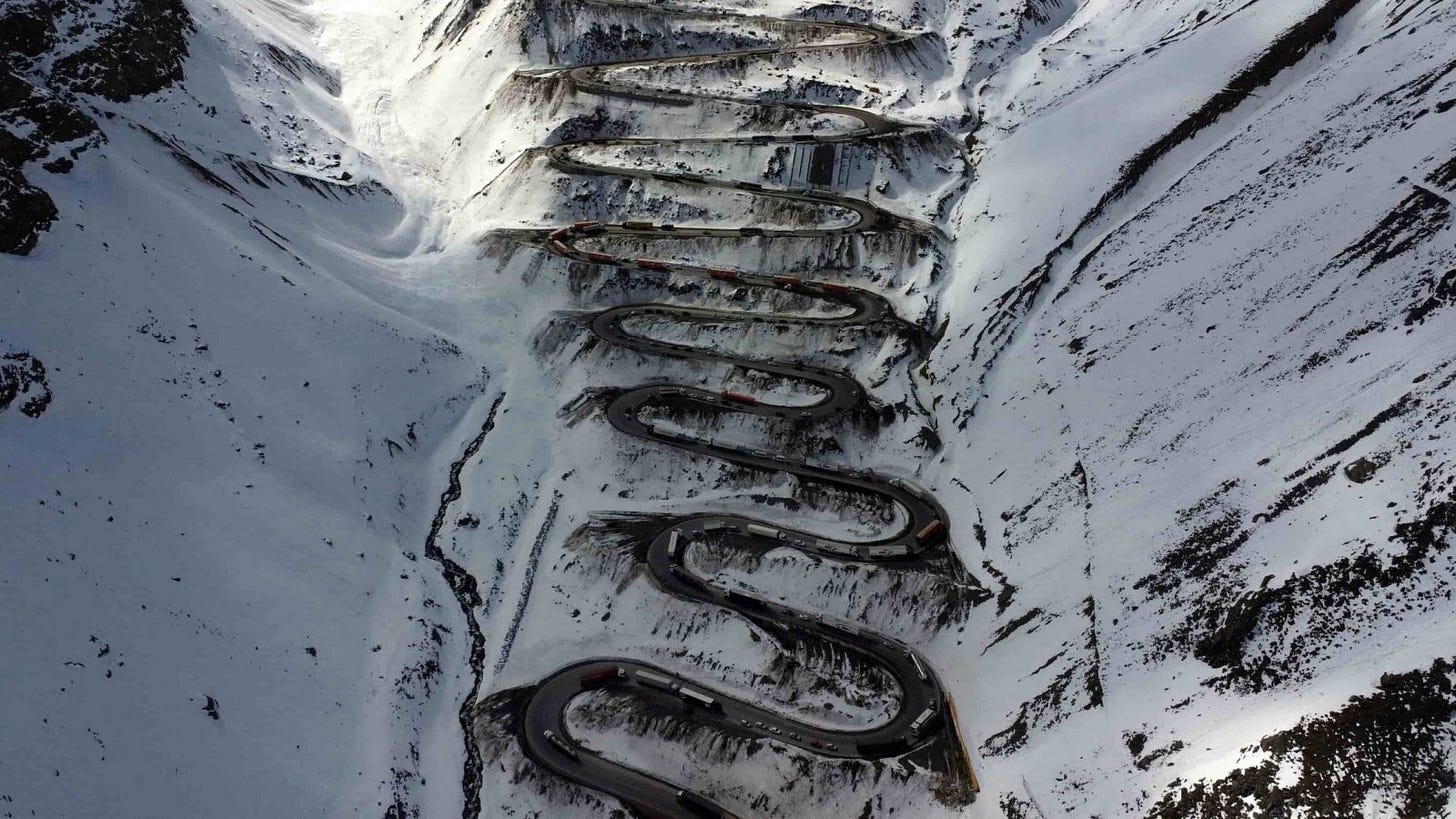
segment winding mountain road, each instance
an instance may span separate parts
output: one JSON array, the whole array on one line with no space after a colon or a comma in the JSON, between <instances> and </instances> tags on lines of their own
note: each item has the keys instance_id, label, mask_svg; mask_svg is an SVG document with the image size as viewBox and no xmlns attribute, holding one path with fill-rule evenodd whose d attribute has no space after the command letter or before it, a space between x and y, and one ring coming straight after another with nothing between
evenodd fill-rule
<instances>
[{"instance_id":1,"label":"winding mountain road","mask_svg":"<svg viewBox=\"0 0 1456 819\"><path fill-rule=\"evenodd\" d=\"M611 400L606 415L614 429L640 439L748 467L786 472L804 481L882 498L900 508L903 526L897 533L874 541L843 540L736 515L704 514L676 520L653 536L646 558L650 577L667 594L736 612L764 629L791 639L826 640L881 666L898 684L898 711L884 723L861 729L835 729L796 720L664 669L630 659L594 658L557 670L535 686L517 728L527 756L561 777L614 796L645 817L735 817L734 813L707 798L603 756L574 738L565 719L573 699L603 687L637 694L730 734L781 743L829 758L876 759L900 756L955 732L954 709L929 663L906 645L854 625L811 614L734 589L720 588L693 570L686 557L692 543L710 538L751 548L789 547L830 560L917 567L929 556L945 557L946 514L932 496L903 480L692 436L646 419L651 409L671 406L810 422L837 417L867 407L865 391L849 373L797 361L776 361L642 336L628 329L632 318L667 319L685 323L756 323L833 327L897 326L918 343L924 340L918 329L897 317L888 299L859 287L647 259L621 259L591 247L603 237L625 234L644 238L757 236L766 237L818 237L899 230L929 233L932 229L860 199L824 190L776 190L753 183L597 164L579 157L584 147L678 144L774 144L847 142L924 128L848 107L793 101L764 101L660 89L616 80L612 72L632 66L692 64L756 54L777 54L891 43L900 36L868 25L723 15L834 35L820 41L701 55L623 61L533 72L537 76L566 74L579 92L685 107L703 100L789 107L854 119L860 127L832 134L671 139L633 138L590 139L559 144L547 149L552 164L565 173L662 180L669 183L732 190L842 209L855 217L846 224L808 228L678 228L654 224L582 222L546 232L538 240L547 251L579 262L711 278L735 287L776 289L832 303L843 310L826 316L770 315L663 304L625 305L595 314L590 331L605 342L646 353L736 366L811 385L823 394L814 404L781 407L746 396L685 386L655 385L628 389ZM594 5L701 17L707 13L673 6L641 6L610 0L585 0Z\"/></svg>"}]
</instances>

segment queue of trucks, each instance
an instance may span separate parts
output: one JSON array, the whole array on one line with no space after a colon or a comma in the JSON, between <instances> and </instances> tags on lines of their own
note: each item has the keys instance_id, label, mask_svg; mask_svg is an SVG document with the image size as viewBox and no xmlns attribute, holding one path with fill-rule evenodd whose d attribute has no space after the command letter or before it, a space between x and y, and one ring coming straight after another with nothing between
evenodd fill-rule
<instances>
[{"instance_id":1,"label":"queue of trucks","mask_svg":"<svg viewBox=\"0 0 1456 819\"><path fill-rule=\"evenodd\" d=\"M905 543L858 545L805 537L793 538L790 532L760 523L750 523L742 528L721 520L704 523L703 531L730 529L782 543L787 541L798 547L863 558L889 558L907 556L913 548ZM681 685L666 675L639 669L630 676L640 685L675 695L690 707L721 712L722 706L712 695ZM598 221L583 221L550 233L549 244L556 253L570 256L573 249L566 243L571 235L595 235L606 231L606 226ZM705 584L679 564L685 534L674 528L669 535L667 552L673 574L695 587L706 588ZM607 253L592 251L584 254L589 261L615 265L628 264L644 270L671 271L668 262L643 258L624 260ZM839 283L805 282L795 276L777 275L769 279L773 286L785 289L817 288L826 293L845 294L851 289ZM579 683L583 689L625 682L630 678L625 668L615 667L583 673ZM924 547L938 541L946 535L944 520L935 518L915 532L914 543ZM725 593L728 600L748 610L772 611L781 607L732 589ZM938 707L933 703L911 721L905 743L922 734L937 717ZM715 806L687 791L677 791L678 801L696 814L718 816ZM570 759L578 760L577 747L549 729L543 736ZM728 446L733 452L788 463L787 457L743 446ZM720 394L723 401L748 406L760 406L756 397L726 390ZM626 221L621 228L634 231L669 230L672 226L642 221ZM706 270L711 279L732 282L744 281L738 272L720 268ZM930 683L930 673L915 652L906 652L920 681ZM647 424L657 436L692 441L686 434L664 430L655 421ZM823 622L816 616L785 608L784 613L801 620ZM854 477L876 477L873 472L847 471ZM896 478L889 481L898 488L909 490L903 480ZM762 229L752 228L741 230L748 235L762 235ZM742 187L753 189L762 187L749 182Z\"/></svg>"},{"instance_id":2,"label":"queue of trucks","mask_svg":"<svg viewBox=\"0 0 1456 819\"><path fill-rule=\"evenodd\" d=\"M790 532L759 523L749 523L740 530L748 534L783 543L787 543L803 549L810 549L849 557L876 558L908 557L912 550L908 544L900 543L876 544L871 545L842 543L837 541L807 537L796 537ZM668 550L670 558L676 559L679 548L679 533L675 531L670 537ZM943 531L943 524L937 519L920 531L933 528L930 537L934 537ZM722 523L704 525L704 532L727 528L739 529ZM667 437L685 437L669 433ZM750 450L744 454L759 454Z\"/></svg>"},{"instance_id":3,"label":"queue of trucks","mask_svg":"<svg viewBox=\"0 0 1456 819\"><path fill-rule=\"evenodd\" d=\"M912 550L908 544L898 543L863 545L845 544L834 541L808 538L792 540L795 545L841 555L871 558L890 558L908 556ZM917 545L927 547L943 539L946 533L944 521L938 516L915 532L914 538ZM711 440L700 442L683 433L665 429L655 420L646 425L655 435L671 439L720 446ZM722 445L727 449L738 454L789 463L787 457L740 445ZM790 541L789 533L759 524L749 524L746 529L748 533L779 541ZM721 395L725 401L755 407L759 402L753 397L740 393L724 391ZM877 477L873 471L849 470L845 473L855 477ZM891 478L888 483L909 492L907 483L899 478ZM830 465L806 461L807 466L822 469L833 469Z\"/></svg>"},{"instance_id":4,"label":"queue of trucks","mask_svg":"<svg viewBox=\"0 0 1456 819\"><path fill-rule=\"evenodd\" d=\"M793 292L844 295L852 293L847 285L803 280L789 275L742 274L723 268L684 267L651 258L620 258L610 253L578 250L571 245L572 237L604 233L610 228L599 221L579 221L550 233L547 246L558 255L621 268L666 272L703 272L712 280L774 287ZM699 526L703 532L723 530L742 532L778 543L860 558L890 558L906 556L947 536L946 523L939 517L935 517L898 543L848 544L820 539L761 523L706 520ZM906 658L920 681L933 691L937 689L929 669L909 647L863 628L835 623L817 627L806 624L826 622L822 617L738 591L712 587L711 594L720 594L743 609L766 612L788 629L801 620L807 629L826 631L840 641L853 634L859 644L871 649L882 644L893 650L888 657L902 678ZM724 707L712 694L686 686L675 677L633 665L604 667L600 660L579 676L580 689L633 684L678 698L686 709L722 713ZM939 700L933 701L908 722L908 732L896 731L892 740L859 746L860 756L873 757L875 745L885 750L911 747L942 717ZM703 589L711 588L683 566L683 552L693 530L691 523L668 531L666 550L669 571L681 581ZM730 815L709 800L688 790L667 788L681 808L653 804L653 811L724 819ZM659 437L686 442L699 451L705 445L783 464L792 463L785 454L695 439L684 433L660 428L656 421L645 424ZM775 737L787 730L789 739L816 749L838 750L836 745L793 732L791 723L781 728L758 721L751 724ZM578 752L593 753L550 729L541 734L552 746L572 760L579 761ZM701 174L636 170L630 176L647 176L665 181L707 182ZM677 231L674 225L632 220L620 223L620 230L643 232ZM785 138L753 137L755 145L773 142L816 143L823 139L813 134L793 134ZM755 397L742 393L722 391L719 402L750 407L762 406ZM826 464L821 469L842 476L877 479L874 471L845 471ZM764 185L754 182L731 183L745 191L765 191ZM743 237L762 236L767 232L761 227L738 228ZM954 704L947 699L945 719L954 727ZM658 306L637 308L649 313L672 314ZM897 478L889 483L918 496ZM828 195L809 196L814 201L833 201ZM632 87L645 94L653 90L638 84ZM654 92L681 95L680 88ZM684 391L704 400L701 390ZM795 408L803 418L811 417L811 412ZM837 299L856 307L855 299ZM771 414L776 408L771 406L759 414ZM734 700L728 701L731 710L739 707ZM860 391L851 388L850 395L858 397ZM703 232L722 235L728 230ZM781 235L796 235L796 231L783 231ZM751 725L747 719L739 719L743 726ZM691 317L685 310L675 314ZM908 680L901 680L909 692ZM784 195L774 190L769 195Z\"/></svg>"},{"instance_id":5,"label":"queue of trucks","mask_svg":"<svg viewBox=\"0 0 1456 819\"><path fill-rule=\"evenodd\" d=\"M721 705L717 699L703 692L676 683L671 677L651 671L640 669L634 672L635 680L641 685L676 695L687 704L709 711L721 711Z\"/></svg>"},{"instance_id":6,"label":"queue of trucks","mask_svg":"<svg viewBox=\"0 0 1456 819\"><path fill-rule=\"evenodd\" d=\"M646 669L636 669L630 673L623 667L615 666L587 671L579 679L582 690L634 680L639 685L676 696L688 708L719 714L723 713L723 705L716 697L680 683L671 676ZM907 734L885 742L860 745L863 752L873 754L911 747L941 716L941 704L934 700L910 721ZM728 600L747 610L771 612L806 622L825 623L823 617L769 602L734 589L725 592ZM845 630L862 638L880 643L904 653L921 683L934 684L929 670L917 654L901 644L866 629L840 626ZM711 803L685 791L678 791L678 801L701 815L720 815ZM563 754L573 761L580 761L578 748L554 731L546 730L542 735ZM674 570L680 569L677 559L687 536L681 528L670 530L667 549ZM756 523L749 523L743 531L782 541L787 536L784 531ZM838 746L815 739L805 740L803 735L790 731L789 738L813 748L837 750ZM729 522L720 519L706 521L701 525L704 531L739 528ZM779 727L742 719L744 726L753 725L775 735L784 733Z\"/></svg>"},{"instance_id":7,"label":"queue of trucks","mask_svg":"<svg viewBox=\"0 0 1456 819\"><path fill-rule=\"evenodd\" d=\"M571 226L552 231L549 235L549 247L559 255L570 256L573 250L565 241L573 235L589 236L603 233L608 229L604 223L594 220L574 222ZM669 263L659 260L642 258L622 259L609 253L597 251L587 251L582 254L590 262L601 264L629 264L641 269L660 271L669 271L673 269ZM797 276L777 275L770 278L774 286L786 289L806 287L816 287L826 293L841 295L849 293L851 288L843 284L824 282L805 282ZM676 226L669 224L656 225L650 221L628 220L621 224L622 229L631 231L674 230ZM732 282L745 281L739 272L721 268L707 268L708 277L716 280ZM750 227L739 229L744 235L763 235L763 228ZM761 189L756 183L742 183L750 189Z\"/></svg>"}]
</instances>

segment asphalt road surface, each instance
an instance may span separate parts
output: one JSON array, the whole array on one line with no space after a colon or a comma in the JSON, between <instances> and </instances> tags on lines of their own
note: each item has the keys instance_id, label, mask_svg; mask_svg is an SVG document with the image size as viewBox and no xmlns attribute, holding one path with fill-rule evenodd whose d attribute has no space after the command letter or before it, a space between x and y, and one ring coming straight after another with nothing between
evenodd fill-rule
<instances>
[{"instance_id":1,"label":"asphalt road surface","mask_svg":"<svg viewBox=\"0 0 1456 819\"><path fill-rule=\"evenodd\" d=\"M889 720L866 729L832 729L801 722L652 665L628 659L594 657L560 669L538 683L519 725L519 739L529 757L559 776L611 795L645 817L735 817L728 809L654 775L615 762L573 737L564 717L573 698L606 687L652 699L661 708L720 728L725 733L780 743L829 758L876 759L899 756L933 741L953 712L930 663L906 645L854 625L814 615L734 589L715 587L683 560L695 540L726 537L742 543L793 548L831 560L913 566L931 553L944 552L945 512L929 494L902 480L696 437L661 428L644 418L649 407L668 405L807 421L833 418L865 406L865 392L850 374L801 362L768 360L637 336L627 329L631 317L654 317L705 323L754 321L801 326L867 327L900 321L887 299L870 291L840 284L686 264L617 258L591 248L596 237L625 234L643 237L735 236L804 237L905 230L925 233L930 228L890 213L867 201L824 190L775 190L752 183L590 163L575 156L583 146L737 143L847 142L918 129L854 108L792 101L760 101L655 88L613 80L613 70L639 65L685 65L747 55L803 52L892 42L899 36L869 25L777 20L778 25L833 33L823 41L701 55L625 61L534 72L568 75L577 91L684 107L705 99L790 107L852 118L860 126L832 134L671 139L631 138L579 140L548 148L552 163L565 173L656 179L674 184L745 191L758 195L837 207L855 215L853 223L815 228L675 228L639 223L581 223L544 232L539 241L548 251L582 262L718 279L736 287L781 289L834 303L846 309L829 316L779 316L661 304L627 305L595 314L590 331L606 342L652 354L734 365L814 385L824 396L811 406L777 406L744 396L685 386L655 385L626 390L611 401L606 414L613 428L636 438L753 468L786 472L806 481L883 497L901 508L905 525L898 534L873 541L841 540L741 516L706 514L678 520L652 537L647 559L650 576L665 593L730 610L786 638L827 640L882 666L899 685L899 708ZM597 6L644 8L666 15L704 15L671 5L640 6L609 0L586 0Z\"/></svg>"}]
</instances>

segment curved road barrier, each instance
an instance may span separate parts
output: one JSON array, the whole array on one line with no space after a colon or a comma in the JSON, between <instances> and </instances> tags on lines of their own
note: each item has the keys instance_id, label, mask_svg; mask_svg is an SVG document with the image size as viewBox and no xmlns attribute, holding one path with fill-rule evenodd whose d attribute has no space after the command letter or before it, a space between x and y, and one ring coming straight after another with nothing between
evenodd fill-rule
<instances>
[{"instance_id":1,"label":"curved road barrier","mask_svg":"<svg viewBox=\"0 0 1456 819\"><path fill-rule=\"evenodd\" d=\"M630 659L595 658L554 671L532 691L519 724L519 740L530 759L562 777L616 797L645 817L735 817L730 811L699 794L607 758L575 741L565 720L571 701L587 692L608 689L654 696L693 720L717 725L736 736L755 736L829 758L872 760L900 756L936 741L943 733L957 738L953 707L929 663L908 646L863 628L805 612L734 589L722 589L694 571L685 559L690 544L710 538L793 548L828 560L915 567L930 555L946 557L946 513L929 494L900 479L789 458L780 454L693 437L644 419L649 408L671 406L809 422L837 417L866 406L866 393L849 373L799 362L769 360L644 337L627 329L630 318L667 318L684 322L762 322L797 326L860 327L893 324L914 331L881 295L853 286L649 259L628 259L589 249L592 240L615 235L639 237L816 237L900 230L928 233L934 229L893 214L864 200L822 190L774 190L755 183L596 164L577 157L580 148L629 145L834 143L923 129L852 108L795 101L761 101L660 89L612 80L613 70L640 65L684 65L755 54L802 52L894 42L900 36L872 26L725 15L771 21L779 26L837 33L828 41L700 55L625 61L534 72L537 76L566 74L580 92L683 107L702 100L780 106L852 118L859 126L836 134L672 139L632 138L588 139L559 144L547 150L552 163L565 173L651 179L835 207L855 215L848 225L813 228L681 228L644 222L607 223L588 221L544 232L539 241L548 252L580 262L706 278L746 288L770 288L841 305L848 312L822 317L762 315L666 304L638 304L611 308L594 315L590 331L605 342L645 353L732 365L816 386L825 396L810 406L778 406L748 396L670 384L632 388L616 396L607 407L608 422L618 431L643 440L751 468L787 472L801 480L880 497L900 507L905 523L897 534L871 541L841 540L737 515L703 514L674 521L653 536L647 554L648 573L662 590L678 597L730 610L772 632L833 643L883 666L900 687L899 710L884 723L865 729L833 729L797 721L661 668ZM702 15L707 13L669 6L633 6L613 0L587 0L596 5L647 9L665 15Z\"/></svg>"}]
</instances>

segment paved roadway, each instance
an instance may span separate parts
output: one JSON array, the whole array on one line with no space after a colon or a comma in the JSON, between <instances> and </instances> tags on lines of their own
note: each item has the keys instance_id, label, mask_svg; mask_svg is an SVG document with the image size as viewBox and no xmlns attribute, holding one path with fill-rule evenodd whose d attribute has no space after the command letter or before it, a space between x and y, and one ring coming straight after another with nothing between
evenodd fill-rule
<instances>
[{"instance_id":1,"label":"paved roadway","mask_svg":"<svg viewBox=\"0 0 1456 819\"><path fill-rule=\"evenodd\" d=\"M675 184L736 189L759 195L844 208L855 220L840 226L792 229L678 228L641 224L590 224L544 232L539 241L549 251L578 261L720 279L734 286L781 289L846 307L838 314L812 317L767 315L663 304L626 305L595 314L590 330L605 342L653 354L734 365L814 385L825 395L815 404L788 407L688 386L655 385L626 390L611 402L606 413L612 426L627 435L745 466L787 472L803 480L884 497L901 508L905 524L895 535L872 541L841 540L746 517L706 514L678 520L654 536L646 558L650 576L665 593L730 610L790 639L825 639L883 666L899 686L899 708L888 721L866 729L829 729L795 720L650 664L619 658L588 659L555 671L538 684L519 723L519 738L528 756L564 778L614 796L644 817L736 817L724 807L651 774L615 762L574 739L564 717L572 700L590 690L609 688L655 699L661 707L716 726L727 733L790 745L828 758L875 759L898 756L934 741L952 709L931 665L906 645L850 624L814 615L734 589L719 588L692 570L684 558L694 542L712 536L762 548L776 544L834 560L915 567L929 553L943 553L944 511L929 494L900 479L821 463L790 460L782 454L680 434L643 420L646 409L666 403L809 422L836 417L866 405L864 391L849 373L795 361L774 361L639 336L626 329L630 317L659 317L685 322L763 322L806 326L865 327L893 323L910 330L884 297L862 288L693 265L617 258L590 248L597 237L621 234L657 238L697 236L824 236L897 230L928 232L931 228L893 214L863 200L824 190L774 190L752 183L597 164L577 158L578 148L636 144L848 142L919 128L848 107L683 93L612 81L611 71L635 65L691 64L744 55L801 52L895 41L897 35L868 25L777 20L778 24L844 34L824 42L538 71L536 75L567 74L578 91L683 107L704 99L785 106L850 117L861 125L841 133L790 136L591 139L559 144L548 149L552 164L567 173L655 179ZM693 11L670 5L643 7L613 0L584 0L596 6L644 8L667 15L694 15Z\"/></svg>"}]
</instances>

